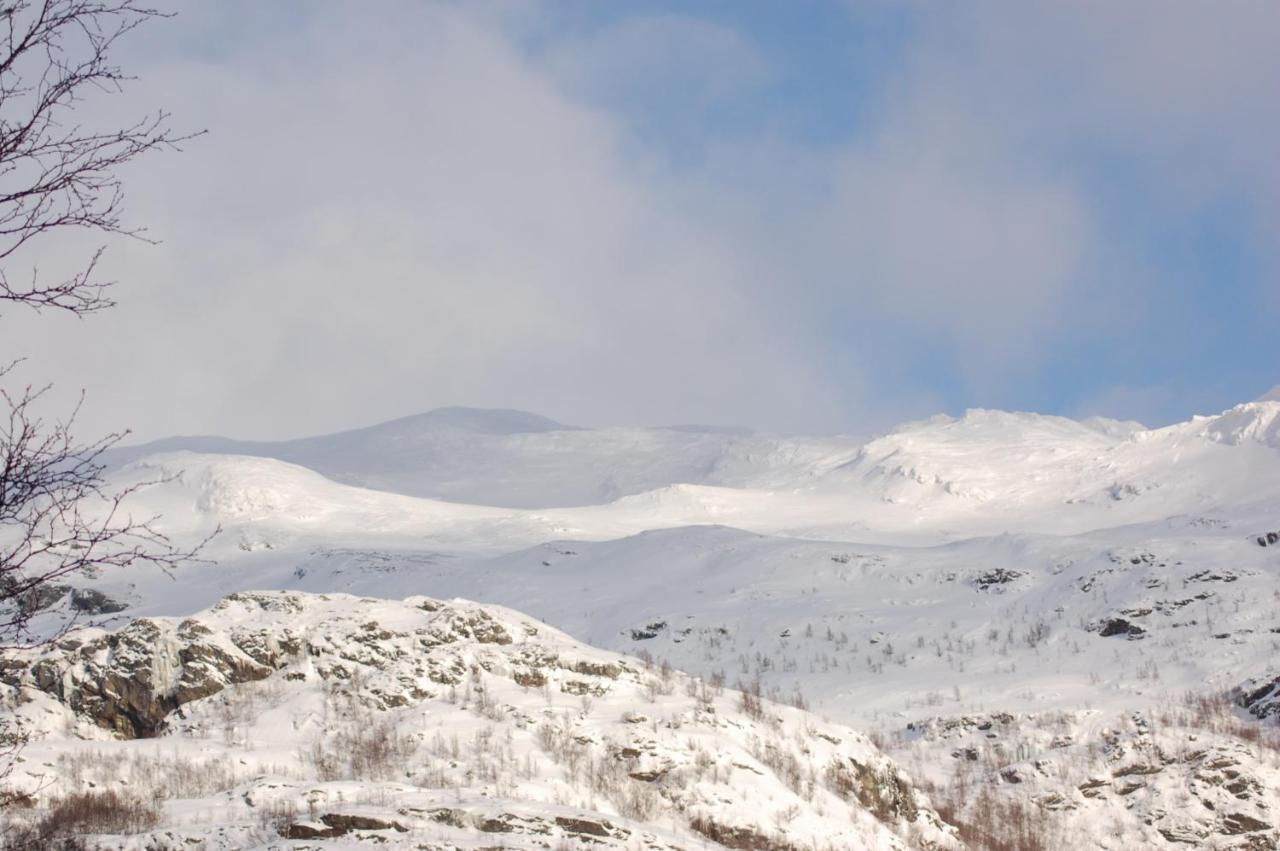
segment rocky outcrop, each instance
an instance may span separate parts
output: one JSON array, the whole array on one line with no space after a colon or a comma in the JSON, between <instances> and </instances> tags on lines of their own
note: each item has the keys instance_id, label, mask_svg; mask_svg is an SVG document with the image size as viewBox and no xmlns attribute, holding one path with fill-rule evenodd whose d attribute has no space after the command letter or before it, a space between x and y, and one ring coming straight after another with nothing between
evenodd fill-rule
<instances>
[{"instance_id":1,"label":"rocky outcrop","mask_svg":"<svg viewBox=\"0 0 1280 851\"><path fill-rule=\"evenodd\" d=\"M1025 575L1025 572L999 567L987 571L976 576L973 581L974 587L979 591L1002 590L1003 586L1010 584Z\"/></svg>"},{"instance_id":2,"label":"rocky outcrop","mask_svg":"<svg viewBox=\"0 0 1280 851\"><path fill-rule=\"evenodd\" d=\"M96 589L76 587L61 582L45 582L37 585L24 593L17 595L16 602L17 606L24 614L29 615L49 610L65 600L68 608L73 612L83 615L97 615L118 613L126 609L127 604L115 599Z\"/></svg>"},{"instance_id":3,"label":"rocky outcrop","mask_svg":"<svg viewBox=\"0 0 1280 851\"><path fill-rule=\"evenodd\" d=\"M921 811L915 790L899 773L885 768L866 765L851 759L843 761L834 761L828 766L826 775L829 786L843 798L857 801L883 822L894 823L900 821L915 822Z\"/></svg>"},{"instance_id":4,"label":"rocky outcrop","mask_svg":"<svg viewBox=\"0 0 1280 851\"><path fill-rule=\"evenodd\" d=\"M1271 679L1261 678L1248 681L1237 689L1237 703L1256 717L1263 720L1280 716L1280 676Z\"/></svg>"},{"instance_id":5,"label":"rocky outcrop","mask_svg":"<svg viewBox=\"0 0 1280 851\"><path fill-rule=\"evenodd\" d=\"M117 632L85 639L67 638L33 659L11 658L6 670L0 671L0 679L9 685L34 687L55 697L78 713L126 738L151 737L162 731L166 718L185 704L215 694L229 685L265 679L299 649L284 630L279 637L252 633L218 636L196 619L182 621L139 619Z\"/></svg>"},{"instance_id":6,"label":"rocky outcrop","mask_svg":"<svg viewBox=\"0 0 1280 851\"><path fill-rule=\"evenodd\" d=\"M0 679L15 689L32 716L56 719L44 729L63 732L88 719L126 739L157 735L229 747L219 764L261 766L260 747L292 763L279 775L240 777L203 802L212 809L242 802L225 818L244 818L245 803L288 840L320 842L349 836L400 851L445 837L457 847L493 846L487 834L513 848L552 847L559 841L604 849L691 847L707 837L740 848L876 847L890 849L954 847L954 835L896 765L863 736L803 711L757 698L749 713L738 694L661 667L587 647L531 619L492 607L417 597L401 601L283 592L235 594L190 619L139 618L118 632L89 631L43 650L0 654ZM174 842L203 842L210 848L246 847L231 835L220 845L197 833ZM44 768L29 781L48 796ZM119 782L114 760L99 785ZM126 753L133 743L116 743L111 752Z\"/></svg>"},{"instance_id":7,"label":"rocky outcrop","mask_svg":"<svg viewBox=\"0 0 1280 851\"><path fill-rule=\"evenodd\" d=\"M1118 617L1106 618L1095 626L1096 630L1101 637L1123 636L1132 639L1142 638L1146 633L1146 629L1126 618Z\"/></svg>"},{"instance_id":8,"label":"rocky outcrop","mask_svg":"<svg viewBox=\"0 0 1280 851\"><path fill-rule=\"evenodd\" d=\"M297 822L288 824L283 832L284 836L289 839L325 839L341 837L355 831L395 831L403 834L409 830L404 825L397 821L358 815L349 815L333 813L320 816L319 823L311 822Z\"/></svg>"}]
</instances>

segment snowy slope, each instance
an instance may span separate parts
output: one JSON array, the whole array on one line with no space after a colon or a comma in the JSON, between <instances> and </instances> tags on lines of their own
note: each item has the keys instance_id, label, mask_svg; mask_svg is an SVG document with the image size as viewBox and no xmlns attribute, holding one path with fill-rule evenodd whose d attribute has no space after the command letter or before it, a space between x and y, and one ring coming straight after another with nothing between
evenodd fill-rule
<instances>
[{"instance_id":1,"label":"snowy slope","mask_svg":"<svg viewBox=\"0 0 1280 851\"><path fill-rule=\"evenodd\" d=\"M270 445L208 444L309 468L333 480L437 501L423 512L439 515L438 501L509 507L513 524L557 527L565 537L617 537L650 528L717 522L760 532L861 541L937 541L1010 531L1077 533L1280 496L1280 401L1259 401L1162 429L1146 430L1134 424L980 410L906 425L868 442L837 438L787 438L668 429L572 429L516 412L443 411L346 434ZM349 490L346 497L368 510L383 497ZM384 513L405 515L411 503L388 496ZM247 464L244 479L286 468ZM141 449L115 455L120 464Z\"/></svg>"},{"instance_id":2,"label":"snowy slope","mask_svg":"<svg viewBox=\"0 0 1280 851\"><path fill-rule=\"evenodd\" d=\"M729 846L780 850L954 848L952 835L906 777L862 735L791 707L773 705L625 657L588 648L535 621L507 610L414 597L398 602L334 595L236 594L187 619L138 620L114 633L88 632L48 650L6 654L0 682L38 738L10 782L34 801L109 788L163 799L161 823L136 839L102 838L113 847L147 841L225 850L265 847L282 839L368 841L392 849L500 847L565 847L678 849Z\"/></svg>"},{"instance_id":3,"label":"snowy slope","mask_svg":"<svg viewBox=\"0 0 1280 851\"><path fill-rule=\"evenodd\" d=\"M823 477L824 490L836 487L845 493L871 496L915 512L922 524L958 523L972 530L999 531L998 523L1011 530L1078 531L1216 509L1233 504L1278 496L1280 488L1280 402L1245 403L1215 417L1200 417L1155 431L1084 423L1057 417L978 410L957 419L943 417L902 427L867 444L854 460Z\"/></svg>"},{"instance_id":4,"label":"snowy slope","mask_svg":"<svg viewBox=\"0 0 1280 851\"><path fill-rule=\"evenodd\" d=\"M279 442L246 442L214 437L173 438L113 451L108 458L117 468L155 453L180 451L258 456L304 466L344 483L409 495L496 506L539 508L605 503L624 496L679 483L767 486L802 481L816 470L848 458L859 446L853 438L779 438L735 430L695 427L582 429L520 411L446 408L348 432Z\"/></svg>"}]
</instances>

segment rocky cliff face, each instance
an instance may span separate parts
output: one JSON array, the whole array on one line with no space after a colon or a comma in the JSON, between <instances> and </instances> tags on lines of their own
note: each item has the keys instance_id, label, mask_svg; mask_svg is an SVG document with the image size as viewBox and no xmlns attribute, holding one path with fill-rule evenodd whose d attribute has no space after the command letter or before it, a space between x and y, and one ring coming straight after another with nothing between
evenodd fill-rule
<instances>
[{"instance_id":1,"label":"rocky cliff face","mask_svg":"<svg viewBox=\"0 0 1280 851\"><path fill-rule=\"evenodd\" d=\"M45 733L31 748L41 765L59 765L58 778L20 768L12 779L38 799L88 789L153 782L153 794L171 799L159 836L175 843L204 842L210 848L254 847L282 837L323 841L375 834L392 847L468 847L481 837L508 847L684 848L709 842L738 849L943 848L955 845L953 835L906 776L862 735L791 707L777 705L641 661L588 648L543 625L503 609L417 597L401 601L293 593L240 593L191 618L137 620L117 632L85 632L40 652L10 652L0 664L0 677L28 725ZM155 737L183 779L156 785ZM91 746L66 740L68 731L100 740ZM185 823L193 807L201 813L200 824Z\"/></svg>"},{"instance_id":2,"label":"rocky cliff face","mask_svg":"<svg viewBox=\"0 0 1280 851\"><path fill-rule=\"evenodd\" d=\"M286 628L277 636L260 631L221 636L195 618L177 622L139 619L115 633L85 639L65 638L51 652L33 657L13 656L1 663L0 681L15 687L33 687L54 696L71 710L128 739L158 736L170 715L186 704L217 693L228 686L266 678L298 649L296 643Z\"/></svg>"}]
</instances>

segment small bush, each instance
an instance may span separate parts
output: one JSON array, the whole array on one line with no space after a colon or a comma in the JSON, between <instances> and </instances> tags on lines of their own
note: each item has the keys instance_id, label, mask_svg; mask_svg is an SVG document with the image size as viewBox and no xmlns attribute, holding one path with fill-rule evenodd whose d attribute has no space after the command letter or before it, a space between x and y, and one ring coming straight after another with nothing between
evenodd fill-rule
<instances>
[{"instance_id":1,"label":"small bush","mask_svg":"<svg viewBox=\"0 0 1280 851\"><path fill-rule=\"evenodd\" d=\"M738 683L739 695L738 709L752 719L761 720L764 716L761 681L757 678L750 684Z\"/></svg>"},{"instance_id":2,"label":"small bush","mask_svg":"<svg viewBox=\"0 0 1280 851\"><path fill-rule=\"evenodd\" d=\"M89 846L86 841L78 837L59 837L43 835L40 824L30 825L10 825L0 830L0 849L22 849L22 851L93 851L94 846Z\"/></svg>"},{"instance_id":3,"label":"small bush","mask_svg":"<svg viewBox=\"0 0 1280 851\"><path fill-rule=\"evenodd\" d=\"M134 834L153 829L160 823L160 812L155 803L130 794L109 790L101 792L76 793L55 801L39 826L47 836L73 836L79 834Z\"/></svg>"},{"instance_id":4,"label":"small bush","mask_svg":"<svg viewBox=\"0 0 1280 851\"><path fill-rule=\"evenodd\" d=\"M77 793L53 802L45 816L37 821L20 823L12 822L0 829L0 848L28 851L89 851L98 847L83 840L84 835L107 834L135 834L154 829L160 822L160 812L155 804L140 797L112 791Z\"/></svg>"}]
</instances>

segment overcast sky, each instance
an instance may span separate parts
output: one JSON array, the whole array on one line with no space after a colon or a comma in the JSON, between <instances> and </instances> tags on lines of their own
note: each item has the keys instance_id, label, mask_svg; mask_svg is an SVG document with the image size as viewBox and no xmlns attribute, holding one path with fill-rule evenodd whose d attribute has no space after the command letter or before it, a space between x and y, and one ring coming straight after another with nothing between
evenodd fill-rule
<instances>
[{"instance_id":1,"label":"overcast sky","mask_svg":"<svg viewBox=\"0 0 1280 851\"><path fill-rule=\"evenodd\" d=\"M194 432L265 439L335 431L448 405L524 408L576 424L729 423L783 431L868 431L908 417L980 406L1168 422L1246 401L1280 382L1280 14L1273 0L1229 2L761 2L265 3L174 3L178 16L138 31L116 58L140 78L126 94L85 105L88 121L122 121L162 105L181 129L208 129L181 154L156 154L127 173L128 218L163 242L112 244L107 259L120 307L83 321L7 310L0 323L5 353L28 355L23 376L86 392L85 429L132 427L139 438Z\"/></svg>"}]
</instances>

